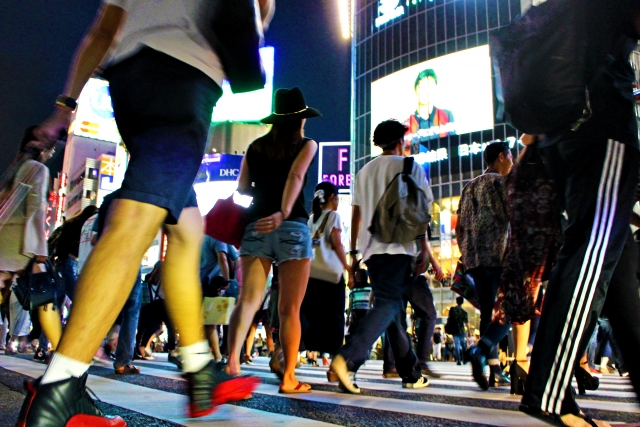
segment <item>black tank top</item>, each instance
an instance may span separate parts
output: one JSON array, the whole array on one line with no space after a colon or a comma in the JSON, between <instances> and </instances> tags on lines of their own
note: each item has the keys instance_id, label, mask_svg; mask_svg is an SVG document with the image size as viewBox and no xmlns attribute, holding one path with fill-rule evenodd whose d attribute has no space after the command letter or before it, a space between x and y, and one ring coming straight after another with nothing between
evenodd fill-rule
<instances>
[{"instance_id":1,"label":"black tank top","mask_svg":"<svg viewBox=\"0 0 640 427\"><path fill-rule=\"evenodd\" d=\"M265 153L258 151L252 142L247 152L246 158L250 173L251 189L246 192L254 198L249 209L249 223L273 214L281 210L282 199L287 179L293 163L299 153L310 139L304 137L291 154L285 154L284 158L280 159L269 158ZM307 179L306 173L302 188L286 221L294 221L307 224L309 216L305 206L304 188Z\"/></svg>"}]
</instances>

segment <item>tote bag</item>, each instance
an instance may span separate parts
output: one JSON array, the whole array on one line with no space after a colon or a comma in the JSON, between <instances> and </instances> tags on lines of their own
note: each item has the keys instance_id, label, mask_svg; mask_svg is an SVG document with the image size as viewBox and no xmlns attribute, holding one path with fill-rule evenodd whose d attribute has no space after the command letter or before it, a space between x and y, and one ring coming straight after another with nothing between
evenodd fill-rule
<instances>
[{"instance_id":1,"label":"tote bag","mask_svg":"<svg viewBox=\"0 0 640 427\"><path fill-rule=\"evenodd\" d=\"M337 254L334 249L330 237L330 232L327 237L326 228L329 217L334 213L330 211L326 213L320 226L313 235L313 243L314 257L311 264L310 278L326 281L334 284L338 283L344 272L342 264Z\"/></svg>"},{"instance_id":2,"label":"tote bag","mask_svg":"<svg viewBox=\"0 0 640 427\"><path fill-rule=\"evenodd\" d=\"M206 325L228 325L235 305L235 298L227 297L204 297L203 307L204 323Z\"/></svg>"},{"instance_id":3,"label":"tote bag","mask_svg":"<svg viewBox=\"0 0 640 427\"><path fill-rule=\"evenodd\" d=\"M224 243L230 244L236 247L240 247L247 223L247 208L244 207L234 202L234 197L232 194L229 198L217 201L214 206L204 219L205 233L215 239Z\"/></svg>"}]
</instances>

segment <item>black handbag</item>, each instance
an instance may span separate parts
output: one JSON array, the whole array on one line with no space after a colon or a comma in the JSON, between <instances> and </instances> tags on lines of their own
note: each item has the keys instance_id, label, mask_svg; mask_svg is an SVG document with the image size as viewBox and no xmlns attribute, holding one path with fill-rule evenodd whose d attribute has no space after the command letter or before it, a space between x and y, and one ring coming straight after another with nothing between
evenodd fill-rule
<instances>
[{"instance_id":1,"label":"black handbag","mask_svg":"<svg viewBox=\"0 0 640 427\"><path fill-rule=\"evenodd\" d=\"M33 273L34 259L28 264L25 275L17 279L16 284L12 289L23 309L30 310L52 303L59 306L64 302L65 292L64 280L54 269L51 261L47 259L45 263L46 271L39 273Z\"/></svg>"}]
</instances>

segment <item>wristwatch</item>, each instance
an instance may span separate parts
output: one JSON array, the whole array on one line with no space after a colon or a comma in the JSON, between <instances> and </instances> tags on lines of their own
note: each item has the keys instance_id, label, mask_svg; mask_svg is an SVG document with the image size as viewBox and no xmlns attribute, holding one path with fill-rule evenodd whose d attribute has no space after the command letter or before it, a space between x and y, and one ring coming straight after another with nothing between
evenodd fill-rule
<instances>
[{"instance_id":1,"label":"wristwatch","mask_svg":"<svg viewBox=\"0 0 640 427\"><path fill-rule=\"evenodd\" d=\"M361 252L358 250L352 250L347 253L351 256L354 256L359 254Z\"/></svg>"},{"instance_id":2,"label":"wristwatch","mask_svg":"<svg viewBox=\"0 0 640 427\"><path fill-rule=\"evenodd\" d=\"M71 109L74 112L77 107L77 101L74 99L65 95L60 95L59 94L56 100L55 105L59 107L63 107Z\"/></svg>"}]
</instances>

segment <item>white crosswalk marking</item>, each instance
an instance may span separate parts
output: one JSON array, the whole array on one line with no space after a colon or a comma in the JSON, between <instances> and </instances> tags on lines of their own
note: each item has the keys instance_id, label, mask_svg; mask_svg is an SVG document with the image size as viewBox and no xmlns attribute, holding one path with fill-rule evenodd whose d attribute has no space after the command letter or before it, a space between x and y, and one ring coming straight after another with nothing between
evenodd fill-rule
<instances>
[{"instance_id":1,"label":"white crosswalk marking","mask_svg":"<svg viewBox=\"0 0 640 427\"><path fill-rule=\"evenodd\" d=\"M517 411L518 397L509 395L509 388L483 393L472 380L469 366L458 366L448 363L432 363L432 369L441 374L443 378L430 380L431 387L418 390L402 389L400 379L383 379L381 362L371 360L358 372L357 381L364 393L358 397L338 392L337 386L327 383L325 375L326 367L303 367L297 370L298 379L315 387L314 393L302 395L281 395L265 358L256 358L252 366L243 365L244 373L255 375L265 379L255 393L256 401L264 405L250 408L227 404L210 417L193 421L184 418L185 397L160 386L141 385L137 382L100 373L90 376L89 386L104 402L153 417L182 425L251 426L288 426L317 427L335 425L337 418L319 420L309 409L309 405L329 405L337 410L370 411L382 417L404 416L425 417L422 425L431 425L430 420L439 420L452 426L477 424L501 426L540 426L547 425ZM625 420L640 421L640 406L633 401L635 394L628 380L614 375L607 375L602 378L600 390L589 393L587 399L578 399L580 406L587 411L594 410L625 415ZM135 379L146 378L159 383L163 381L183 381L180 375L162 354L156 361L140 361L143 375ZM44 371L44 365L16 357L0 357L0 367L31 377L37 377ZM366 411L365 415L350 414L349 425L370 425L365 418L372 413ZM282 410L273 410L267 399L275 399L279 406L283 402L291 407L291 414L284 415Z\"/></svg>"}]
</instances>

